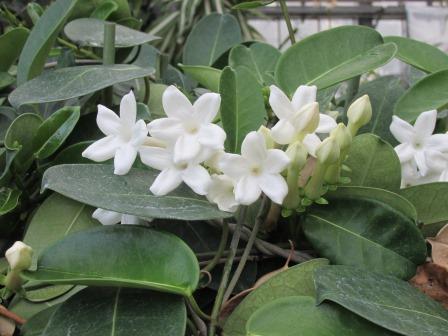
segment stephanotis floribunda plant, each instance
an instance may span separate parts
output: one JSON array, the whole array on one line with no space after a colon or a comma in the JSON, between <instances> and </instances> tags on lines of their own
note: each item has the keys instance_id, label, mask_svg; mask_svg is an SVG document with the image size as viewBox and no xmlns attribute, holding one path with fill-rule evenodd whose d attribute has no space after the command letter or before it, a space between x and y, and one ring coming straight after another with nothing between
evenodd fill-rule
<instances>
[{"instance_id":1,"label":"stephanotis floribunda plant","mask_svg":"<svg viewBox=\"0 0 448 336\"><path fill-rule=\"evenodd\" d=\"M259 40L242 11L269 4L273 1L116 1L53 0L45 10L34 2L17 12L20 5L5 4L0 10L0 106L0 246L6 258L0 261L0 332L10 336L126 335L133 336L266 336L279 335L378 336L446 336L448 313L442 305L447 272L448 170L448 56L438 48L405 37L383 36L374 29L362 26L344 26L326 30L297 41L285 1L278 0L287 25L290 44L279 49ZM376 70L396 58L420 70L408 79L406 74L383 76Z\"/></svg>"}]
</instances>

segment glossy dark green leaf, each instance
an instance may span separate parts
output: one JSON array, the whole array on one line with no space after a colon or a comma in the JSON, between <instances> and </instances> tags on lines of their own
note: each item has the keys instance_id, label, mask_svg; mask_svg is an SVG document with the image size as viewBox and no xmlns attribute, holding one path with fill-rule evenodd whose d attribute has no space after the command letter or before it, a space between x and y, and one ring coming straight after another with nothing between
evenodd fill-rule
<instances>
[{"instance_id":1,"label":"glossy dark green leaf","mask_svg":"<svg viewBox=\"0 0 448 336\"><path fill-rule=\"evenodd\" d=\"M2 143L3 145L4 140L7 130L12 122L16 117L17 116L14 109L10 107L4 106L0 106L0 143Z\"/></svg>"},{"instance_id":2,"label":"glossy dark green leaf","mask_svg":"<svg viewBox=\"0 0 448 336\"><path fill-rule=\"evenodd\" d=\"M252 315L246 325L247 335L266 336L331 336L335 335L354 336L364 335L367 336L376 336L380 335L387 336L396 335L395 333L389 332L370 322L335 304L328 303L324 303L317 306L313 297L305 296L292 296L285 298L281 298L263 306Z\"/></svg>"},{"instance_id":3,"label":"glossy dark green leaf","mask_svg":"<svg viewBox=\"0 0 448 336\"><path fill-rule=\"evenodd\" d=\"M373 69L387 62L394 55L396 47L392 45L382 46L383 41L381 35L373 29L361 26L343 26L318 33L304 39L290 47L280 58L277 64L275 76L278 84L289 95L293 94L299 85L310 84L315 84L321 89L351 78ZM378 47L380 49L372 49Z\"/></svg>"},{"instance_id":4,"label":"glossy dark green leaf","mask_svg":"<svg viewBox=\"0 0 448 336\"><path fill-rule=\"evenodd\" d=\"M33 215L25 233L23 240L26 244L32 247L34 252L34 256L37 258L43 250L67 235L100 225L99 222L91 217L92 213L94 209L86 205L67 198L59 194L55 193L47 198L37 209Z\"/></svg>"},{"instance_id":5,"label":"glossy dark green leaf","mask_svg":"<svg viewBox=\"0 0 448 336\"><path fill-rule=\"evenodd\" d=\"M229 14L223 14L213 13L202 18L199 22L195 24L185 43L183 54L183 63L187 65L199 65L212 66L215 61L225 52L232 47L242 41L241 31L238 22L235 17Z\"/></svg>"},{"instance_id":6,"label":"glossy dark green leaf","mask_svg":"<svg viewBox=\"0 0 448 336\"><path fill-rule=\"evenodd\" d=\"M395 76L383 76L361 85L357 96L355 99L366 94L369 96L372 108L372 118L370 122L359 130L358 134L367 133L372 133L377 135L391 144L396 144L397 142L391 133L389 129L392 120L394 105L405 91L403 86L399 77Z\"/></svg>"},{"instance_id":7,"label":"glossy dark green leaf","mask_svg":"<svg viewBox=\"0 0 448 336\"><path fill-rule=\"evenodd\" d=\"M108 0L101 2L101 4L91 13L90 17L98 19L105 20L113 13L118 10L119 6L117 4L114 0Z\"/></svg>"},{"instance_id":8,"label":"glossy dark green leaf","mask_svg":"<svg viewBox=\"0 0 448 336\"><path fill-rule=\"evenodd\" d=\"M0 72L0 90L1 90L11 85L15 82L15 78L8 73L6 72Z\"/></svg>"},{"instance_id":9,"label":"glossy dark green leaf","mask_svg":"<svg viewBox=\"0 0 448 336\"><path fill-rule=\"evenodd\" d=\"M448 201L446 197L448 190L448 182L436 182L425 184L405 188L399 191L399 194L409 200L415 207L417 211L418 219L426 225L432 224L448 220Z\"/></svg>"},{"instance_id":10,"label":"glossy dark green leaf","mask_svg":"<svg viewBox=\"0 0 448 336\"><path fill-rule=\"evenodd\" d=\"M65 148L58 153L52 162L53 165L69 164L90 163L92 162L89 159L82 157L82 153L89 145L93 143L92 141L85 141L76 143Z\"/></svg>"},{"instance_id":11,"label":"glossy dark green leaf","mask_svg":"<svg viewBox=\"0 0 448 336\"><path fill-rule=\"evenodd\" d=\"M367 133L355 137L351 146L347 159L344 164L350 168L352 172L343 172L347 176L351 179L350 185L363 186L373 187L396 191L400 190L401 178L401 165L397 155L392 146L375 135Z\"/></svg>"},{"instance_id":12,"label":"glossy dark green leaf","mask_svg":"<svg viewBox=\"0 0 448 336\"><path fill-rule=\"evenodd\" d=\"M53 314L57 308L57 306L53 306L42 311L36 314L30 319L26 321L21 330L23 336L41 336L50 318Z\"/></svg>"},{"instance_id":13,"label":"glossy dark green leaf","mask_svg":"<svg viewBox=\"0 0 448 336\"><path fill-rule=\"evenodd\" d=\"M2 188L0 191L0 216L4 215L14 210L17 206L22 192L19 190L8 188Z\"/></svg>"},{"instance_id":14,"label":"glossy dark green leaf","mask_svg":"<svg viewBox=\"0 0 448 336\"><path fill-rule=\"evenodd\" d=\"M43 178L42 187L53 190L75 200L97 207L145 218L166 218L188 220L194 220L230 217L232 214L220 211L203 197L199 196L185 186L180 187L166 196L155 196L149 191L149 187L160 171L149 169L133 169L125 176L114 175L112 165L88 164L77 165L62 165L49 168L45 173Z\"/></svg>"},{"instance_id":15,"label":"glossy dark green leaf","mask_svg":"<svg viewBox=\"0 0 448 336\"><path fill-rule=\"evenodd\" d=\"M247 47L243 45L238 45L231 49L229 56L229 65L235 69L240 66L247 67L257 79L261 85L267 85L272 84L272 74L274 73L277 62L281 54L279 50L268 44L259 42L256 42Z\"/></svg>"},{"instance_id":16,"label":"glossy dark green leaf","mask_svg":"<svg viewBox=\"0 0 448 336\"><path fill-rule=\"evenodd\" d=\"M64 142L73 130L80 117L80 107L64 107L53 114L40 125L36 135L34 145L36 158L41 159L49 158Z\"/></svg>"},{"instance_id":17,"label":"glossy dark green leaf","mask_svg":"<svg viewBox=\"0 0 448 336\"><path fill-rule=\"evenodd\" d=\"M15 62L19 56L27 38L29 33L28 29L22 27L18 27L10 30L0 36L0 72L7 72L9 69Z\"/></svg>"},{"instance_id":18,"label":"glossy dark green leaf","mask_svg":"<svg viewBox=\"0 0 448 336\"><path fill-rule=\"evenodd\" d=\"M31 31L20 55L17 71L17 82L20 85L37 76L41 73L48 55L59 33L66 21L73 11L79 0L56 0L48 7Z\"/></svg>"},{"instance_id":19,"label":"glossy dark green leaf","mask_svg":"<svg viewBox=\"0 0 448 336\"><path fill-rule=\"evenodd\" d=\"M408 279L415 274L416 266L424 262L426 255L426 246L425 241L416 224L416 214L415 209L407 200L396 194L382 189L359 187L339 187L337 192L325 196L330 205L314 206L306 215L302 223L305 235L319 254L329 259L332 263L346 265L355 265L361 268L392 275L402 278Z\"/></svg>"},{"instance_id":20,"label":"glossy dark green leaf","mask_svg":"<svg viewBox=\"0 0 448 336\"><path fill-rule=\"evenodd\" d=\"M83 17L88 17L105 2L110 0L78 0L78 4L71 18L71 19ZM128 0L113 0L118 6L118 8L110 17L111 20L116 21L120 21L121 19L125 19L131 16L131 12Z\"/></svg>"},{"instance_id":21,"label":"glossy dark green leaf","mask_svg":"<svg viewBox=\"0 0 448 336\"><path fill-rule=\"evenodd\" d=\"M26 291L26 300L30 302L36 303L40 303L49 301L57 298L62 296L72 290L76 286L72 285L50 285L44 286L35 289L27 290L27 287L32 286L37 284L33 282L29 282L23 287Z\"/></svg>"},{"instance_id":22,"label":"glossy dark green leaf","mask_svg":"<svg viewBox=\"0 0 448 336\"><path fill-rule=\"evenodd\" d=\"M127 335L156 336L184 336L186 327L186 309L182 298L174 295L141 290L116 288L87 288L74 296L60 306L51 317L42 335L47 336L77 335L88 336L123 336Z\"/></svg>"},{"instance_id":23,"label":"glossy dark green leaf","mask_svg":"<svg viewBox=\"0 0 448 336\"><path fill-rule=\"evenodd\" d=\"M190 76L200 84L204 87L214 92L219 92L219 87L220 79L222 71L221 70L206 66L192 66L179 64L179 66L183 71L186 74Z\"/></svg>"},{"instance_id":24,"label":"glossy dark green leaf","mask_svg":"<svg viewBox=\"0 0 448 336\"><path fill-rule=\"evenodd\" d=\"M227 134L225 146L227 151L233 153L239 153L243 139L249 132L258 130L259 127L264 124L267 117L262 92L262 88L249 69L242 67L236 70L226 67L223 71L220 84L221 104L221 118L223 127Z\"/></svg>"},{"instance_id":25,"label":"glossy dark green leaf","mask_svg":"<svg viewBox=\"0 0 448 336\"><path fill-rule=\"evenodd\" d=\"M15 89L9 96L9 101L13 106L18 107L25 104L30 104L45 103L75 98L86 95L105 88L115 84L151 75L155 72L153 68L143 68L133 65L115 64L117 65L88 65L76 67L58 69L53 71L49 71Z\"/></svg>"},{"instance_id":26,"label":"glossy dark green leaf","mask_svg":"<svg viewBox=\"0 0 448 336\"><path fill-rule=\"evenodd\" d=\"M384 37L384 42L392 42L397 45L398 49L396 56L400 60L426 72L436 72L444 69L448 69L448 55L438 48L429 44L409 38L398 36L388 36Z\"/></svg>"},{"instance_id":27,"label":"glossy dark green leaf","mask_svg":"<svg viewBox=\"0 0 448 336\"><path fill-rule=\"evenodd\" d=\"M395 106L394 114L407 121L411 122L415 120L422 112L434 109L439 109L448 103L448 96L446 93L448 89L448 70L441 70L443 71L436 72L425 77L420 80L403 94Z\"/></svg>"},{"instance_id":28,"label":"glossy dark green leaf","mask_svg":"<svg viewBox=\"0 0 448 336\"><path fill-rule=\"evenodd\" d=\"M238 3L238 4L233 6L232 9L238 10L253 9L266 6L274 2L276 0L257 0L255 1L249 1Z\"/></svg>"},{"instance_id":29,"label":"glossy dark green leaf","mask_svg":"<svg viewBox=\"0 0 448 336\"><path fill-rule=\"evenodd\" d=\"M19 87L10 94L9 99L11 105L18 107L24 104L43 103L65 100L86 95L121 82L143 77L148 76L154 73L154 69L150 68L142 68L132 65L114 65L110 66L96 65L85 66L65 68L49 71Z\"/></svg>"},{"instance_id":30,"label":"glossy dark green leaf","mask_svg":"<svg viewBox=\"0 0 448 336\"><path fill-rule=\"evenodd\" d=\"M73 41L82 46L103 47L104 37L104 25L106 21L94 18L79 18L67 24L64 29L64 33ZM144 44L160 38L155 36L117 24L116 26L115 45L118 48L126 48Z\"/></svg>"},{"instance_id":31,"label":"glossy dark green leaf","mask_svg":"<svg viewBox=\"0 0 448 336\"><path fill-rule=\"evenodd\" d=\"M413 336L440 336L445 335L448 328L448 312L443 306L407 283L391 276L387 276L347 266L327 266L315 270L315 278L318 301L321 302L327 300L335 302L374 323L402 335Z\"/></svg>"},{"instance_id":32,"label":"glossy dark green leaf","mask_svg":"<svg viewBox=\"0 0 448 336\"><path fill-rule=\"evenodd\" d=\"M38 260L37 270L24 272L24 276L29 279L54 284L74 284L98 286L116 286L152 289L189 296L197 287L199 276L199 265L194 254L183 241L173 235L154 230L149 228L131 225L116 225L93 228L72 234L60 240L42 252Z\"/></svg>"},{"instance_id":33,"label":"glossy dark green leaf","mask_svg":"<svg viewBox=\"0 0 448 336\"><path fill-rule=\"evenodd\" d=\"M12 174L10 167L14 161L15 157L17 156L18 152L17 150L9 150L5 148L2 150L0 150L0 187L2 187L7 186L9 181L10 181Z\"/></svg>"},{"instance_id":34,"label":"glossy dark green leaf","mask_svg":"<svg viewBox=\"0 0 448 336\"><path fill-rule=\"evenodd\" d=\"M315 259L302 263L277 274L261 285L247 296L235 309L225 322L223 330L225 336L246 336L245 326L248 320L257 309L277 299L285 297L303 295L313 297L315 296L315 290L313 278L313 273L316 268L329 264L327 259Z\"/></svg>"}]
</instances>

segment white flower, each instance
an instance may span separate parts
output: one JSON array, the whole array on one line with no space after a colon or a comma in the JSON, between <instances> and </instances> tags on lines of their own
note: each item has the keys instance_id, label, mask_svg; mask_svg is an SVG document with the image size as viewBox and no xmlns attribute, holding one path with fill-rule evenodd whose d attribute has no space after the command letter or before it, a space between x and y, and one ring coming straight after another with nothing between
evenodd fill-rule
<instances>
[{"instance_id":1,"label":"white flower","mask_svg":"<svg viewBox=\"0 0 448 336\"><path fill-rule=\"evenodd\" d=\"M235 154L225 154L222 159L221 166L222 171L231 178L236 181L235 194L236 201L241 204L248 205L256 201L263 191L274 203L281 204L288 191L287 185L284 179L280 174L288 165L290 161L288 157L283 151L276 149L267 149L265 140L262 134L253 131L246 136L242 144L241 151L241 155Z\"/></svg>"},{"instance_id":2,"label":"white flower","mask_svg":"<svg viewBox=\"0 0 448 336\"><path fill-rule=\"evenodd\" d=\"M213 93L206 93L199 97L193 105L190 102L185 95L173 86L169 86L163 93L162 101L165 112L168 117L155 120L147 125L150 135L174 145L174 163L186 162L195 158L204 147L213 150L219 150L223 148L226 135L223 129L212 123L219 110L221 98L219 94Z\"/></svg>"},{"instance_id":3,"label":"white flower","mask_svg":"<svg viewBox=\"0 0 448 336\"><path fill-rule=\"evenodd\" d=\"M138 149L145 140L148 132L144 121L140 120L136 122L136 115L137 111L136 102L133 91L123 97L120 104L120 118L113 111L102 105L98 105L97 125L106 136L90 145L82 154L82 156L97 162L105 161L114 158L114 173L118 175L123 175L128 173L137 157Z\"/></svg>"},{"instance_id":4,"label":"white flower","mask_svg":"<svg viewBox=\"0 0 448 336\"><path fill-rule=\"evenodd\" d=\"M393 116L393 120L390 126L390 131L401 144L394 148L402 164L409 161L414 161L421 175L425 177L431 169L431 161L427 159L427 155L433 152L438 152L442 153L448 151L448 134L432 134L436 125L437 114L437 110L432 110L421 113L413 126L396 116Z\"/></svg>"},{"instance_id":5,"label":"white flower","mask_svg":"<svg viewBox=\"0 0 448 336\"><path fill-rule=\"evenodd\" d=\"M16 271L20 271L28 269L31 266L32 260L33 251L31 247L27 245L20 241L17 241L6 251L5 256L10 266L11 270Z\"/></svg>"},{"instance_id":6,"label":"white flower","mask_svg":"<svg viewBox=\"0 0 448 336\"><path fill-rule=\"evenodd\" d=\"M271 133L273 139L280 144L290 144L300 132L309 133L329 133L336 125L335 120L330 116L323 114L319 114L318 102L316 103L317 86L300 86L295 92L291 101L289 99L283 91L271 84L269 101L273 111L279 119L276 125L272 128Z\"/></svg>"},{"instance_id":7,"label":"white flower","mask_svg":"<svg viewBox=\"0 0 448 336\"><path fill-rule=\"evenodd\" d=\"M187 162L181 163L175 163L174 161L172 148L165 148L145 146L140 149L140 157L143 163L151 167L161 171L150 187L152 193L159 196L167 194L179 186L184 181L196 194L205 195L211 180L210 176L207 170L199 164L210 157L210 152L205 150L198 153L194 158Z\"/></svg>"},{"instance_id":8,"label":"white flower","mask_svg":"<svg viewBox=\"0 0 448 336\"><path fill-rule=\"evenodd\" d=\"M98 220L101 224L106 225L114 225L119 223L124 224L140 224L141 221L138 217L131 215L124 214L120 213L99 208L93 212L92 217Z\"/></svg>"},{"instance_id":9,"label":"white flower","mask_svg":"<svg viewBox=\"0 0 448 336\"><path fill-rule=\"evenodd\" d=\"M234 191L235 186L235 182L229 177L225 175L218 175L214 174L206 196L209 201L218 205L218 208L223 211L231 212L235 212L239 205L235 198Z\"/></svg>"}]
</instances>

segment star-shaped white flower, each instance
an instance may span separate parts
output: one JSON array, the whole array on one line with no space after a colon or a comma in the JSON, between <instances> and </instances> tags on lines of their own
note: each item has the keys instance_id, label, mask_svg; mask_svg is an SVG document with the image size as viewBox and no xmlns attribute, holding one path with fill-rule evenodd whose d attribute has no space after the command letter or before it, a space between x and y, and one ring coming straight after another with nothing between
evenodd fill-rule
<instances>
[{"instance_id":1,"label":"star-shaped white flower","mask_svg":"<svg viewBox=\"0 0 448 336\"><path fill-rule=\"evenodd\" d=\"M105 161L114 158L114 173L118 175L123 175L128 173L137 156L138 150L145 140L148 133L145 122L142 120L136 121L136 115L137 111L136 102L133 92L131 91L123 97L120 104L120 116L117 116L113 111L102 105L98 105L97 125L106 136L90 145L82 154L82 156L94 161L99 162Z\"/></svg>"},{"instance_id":2,"label":"star-shaped white flower","mask_svg":"<svg viewBox=\"0 0 448 336\"><path fill-rule=\"evenodd\" d=\"M140 219L136 216L124 214L99 208L93 212L92 217L98 220L101 224L106 225L113 225L121 223L122 224L140 224Z\"/></svg>"},{"instance_id":3,"label":"star-shaped white flower","mask_svg":"<svg viewBox=\"0 0 448 336\"><path fill-rule=\"evenodd\" d=\"M335 119L325 114L319 114L319 108L316 102L317 86L299 86L293 96L291 102L286 94L277 87L271 84L269 101L273 111L279 120L271 131L272 138L279 144L290 144L300 132L309 133L329 133L336 125Z\"/></svg>"},{"instance_id":4,"label":"star-shaped white flower","mask_svg":"<svg viewBox=\"0 0 448 336\"><path fill-rule=\"evenodd\" d=\"M220 166L224 174L236 181L235 191L235 198L238 203L245 205L249 205L255 202L263 191L274 203L281 204L288 191L288 188L285 180L280 174L288 165L291 161L283 151L276 149L267 149L265 140L262 134L253 131L246 136L242 144L241 151L241 155L227 153L223 155Z\"/></svg>"},{"instance_id":5,"label":"star-shaped white flower","mask_svg":"<svg viewBox=\"0 0 448 336\"><path fill-rule=\"evenodd\" d=\"M210 157L210 153L205 150L200 152L192 159L187 162L179 163L174 162L173 148L166 148L145 146L140 149L140 157L143 163L148 166L161 171L151 185L150 190L153 194L159 196L167 194L179 186L183 182L189 186L194 192L201 195L206 195L211 179L209 172L203 167L200 164Z\"/></svg>"},{"instance_id":6,"label":"star-shaped white flower","mask_svg":"<svg viewBox=\"0 0 448 336\"><path fill-rule=\"evenodd\" d=\"M414 126L394 115L393 120L390 126L390 131L401 144L394 148L401 162L414 161L421 175L424 176L431 170L431 161L426 157L433 152L438 152L443 153L448 151L448 134L432 134L436 124L437 114L437 110L432 110L421 113L415 122Z\"/></svg>"},{"instance_id":7,"label":"star-shaped white flower","mask_svg":"<svg viewBox=\"0 0 448 336\"><path fill-rule=\"evenodd\" d=\"M217 150L223 149L226 135L222 128L212 123L219 110L221 99L219 94L213 93L206 93L200 96L193 105L187 98L187 97L174 86L169 86L163 93L162 101L165 112L168 117L154 120L148 124L148 128L150 135L173 145L174 153L174 162L179 163L186 162L195 158L203 148Z\"/></svg>"},{"instance_id":8,"label":"star-shaped white flower","mask_svg":"<svg viewBox=\"0 0 448 336\"><path fill-rule=\"evenodd\" d=\"M206 196L209 201L216 204L220 210L230 212L235 212L239 205L235 198L234 191L235 186L235 182L229 177L225 175L220 175L214 174Z\"/></svg>"}]
</instances>

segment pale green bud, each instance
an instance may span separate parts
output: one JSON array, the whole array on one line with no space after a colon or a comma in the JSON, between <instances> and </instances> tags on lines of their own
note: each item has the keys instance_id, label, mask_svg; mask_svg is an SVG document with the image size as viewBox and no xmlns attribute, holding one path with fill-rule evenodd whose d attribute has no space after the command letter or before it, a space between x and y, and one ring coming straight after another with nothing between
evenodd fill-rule
<instances>
[{"instance_id":1,"label":"pale green bud","mask_svg":"<svg viewBox=\"0 0 448 336\"><path fill-rule=\"evenodd\" d=\"M317 128L320 120L319 105L317 102L313 102L306 105L302 107L294 118L293 123L298 126L298 130L302 133L306 134L313 133Z\"/></svg>"},{"instance_id":2,"label":"pale green bud","mask_svg":"<svg viewBox=\"0 0 448 336\"><path fill-rule=\"evenodd\" d=\"M32 262L33 251L31 247L27 245L20 241L17 241L6 251L5 256L9 264L12 271L22 271L27 269L31 266Z\"/></svg>"},{"instance_id":3,"label":"pale green bud","mask_svg":"<svg viewBox=\"0 0 448 336\"><path fill-rule=\"evenodd\" d=\"M334 138L337 142L341 151L345 150L351 145L352 141L352 136L350 132L346 126L342 123L339 123L336 128L333 129L330 134L330 137Z\"/></svg>"},{"instance_id":4,"label":"pale green bud","mask_svg":"<svg viewBox=\"0 0 448 336\"><path fill-rule=\"evenodd\" d=\"M326 166L335 163L339 160L340 154L340 148L338 143L336 139L332 137L328 137L320 144L316 151L316 156L319 163Z\"/></svg>"},{"instance_id":5,"label":"pale green bud","mask_svg":"<svg viewBox=\"0 0 448 336\"><path fill-rule=\"evenodd\" d=\"M266 146L267 149L271 149L275 148L275 142L272 137L271 134L271 130L266 127L263 125L258 129L258 133L262 134L265 140Z\"/></svg>"},{"instance_id":6,"label":"pale green bud","mask_svg":"<svg viewBox=\"0 0 448 336\"><path fill-rule=\"evenodd\" d=\"M285 152L287 154L291 161L290 167L292 166L297 167L300 169L305 165L307 160L308 154L308 152L306 148L300 141L297 141L288 146L288 147Z\"/></svg>"},{"instance_id":7,"label":"pale green bud","mask_svg":"<svg viewBox=\"0 0 448 336\"><path fill-rule=\"evenodd\" d=\"M356 128L356 131L363 126L367 124L371 120L372 114L372 109L369 97L368 95L364 95L359 98L351 104L347 111L347 115L349 123Z\"/></svg>"}]
</instances>

